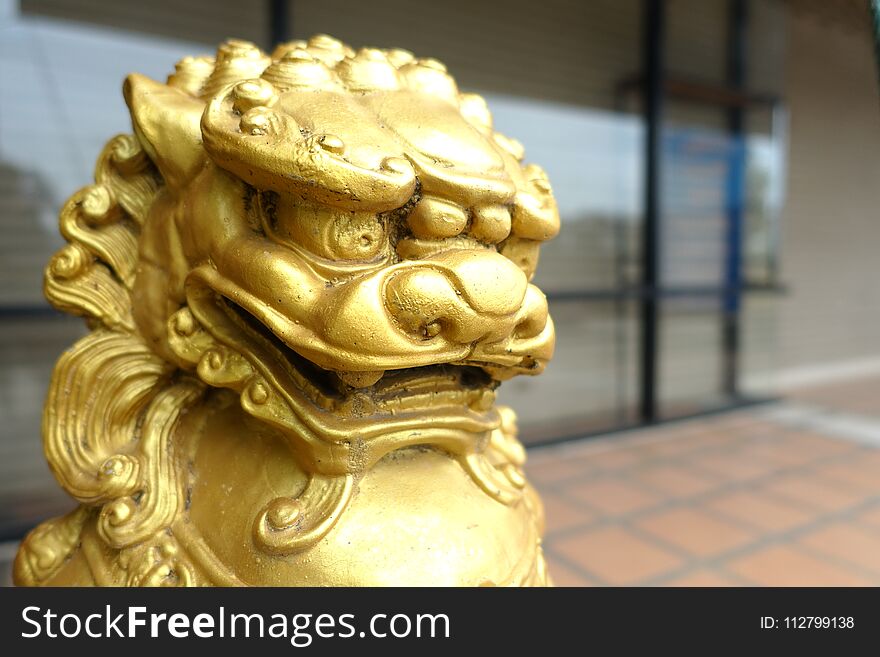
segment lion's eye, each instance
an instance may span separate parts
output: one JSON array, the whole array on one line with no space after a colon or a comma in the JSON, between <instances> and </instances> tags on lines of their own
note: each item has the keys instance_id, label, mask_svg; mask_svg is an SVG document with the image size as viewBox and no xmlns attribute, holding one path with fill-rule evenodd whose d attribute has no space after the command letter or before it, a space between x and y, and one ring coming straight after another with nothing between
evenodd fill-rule
<instances>
[{"instance_id":1,"label":"lion's eye","mask_svg":"<svg viewBox=\"0 0 880 657\"><path fill-rule=\"evenodd\" d=\"M331 260L373 261L387 251L388 243L385 219L368 212L351 212L307 202L303 199L263 194L260 198L261 220L264 230L279 242L296 244L319 257Z\"/></svg>"}]
</instances>

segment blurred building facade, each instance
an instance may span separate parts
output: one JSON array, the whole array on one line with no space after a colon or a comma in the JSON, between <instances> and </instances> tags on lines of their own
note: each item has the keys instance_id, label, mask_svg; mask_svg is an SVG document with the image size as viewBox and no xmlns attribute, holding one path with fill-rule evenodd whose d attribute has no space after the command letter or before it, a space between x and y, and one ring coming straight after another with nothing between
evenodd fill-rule
<instances>
[{"instance_id":1,"label":"blurred building facade","mask_svg":"<svg viewBox=\"0 0 880 657\"><path fill-rule=\"evenodd\" d=\"M0 4L0 270L0 410L0 534L9 536L65 504L41 458L38 417L53 361L83 331L79 321L51 312L40 295L41 268L61 242L56 226L56 211L69 193L88 183L94 159L107 138L129 129L120 83L131 70L162 80L183 55L200 54L231 35L267 46L273 41L329 33L356 46L401 47L444 61L463 88L486 95L498 129L524 142L527 158L547 168L560 205L564 232L543 251L538 283L547 292L559 334L556 360L541 378L505 383L501 398L518 409L524 438L532 444L722 408L778 394L802 383L880 371L880 290L877 285L880 224L874 217L880 194L880 111L869 19L863 3L766 0L571 0L466 2L299 0L244 3L221 0L115 3L108 0L6 0ZM652 134L657 138L654 154L645 146ZM655 211L647 211L652 179Z\"/></svg>"}]
</instances>

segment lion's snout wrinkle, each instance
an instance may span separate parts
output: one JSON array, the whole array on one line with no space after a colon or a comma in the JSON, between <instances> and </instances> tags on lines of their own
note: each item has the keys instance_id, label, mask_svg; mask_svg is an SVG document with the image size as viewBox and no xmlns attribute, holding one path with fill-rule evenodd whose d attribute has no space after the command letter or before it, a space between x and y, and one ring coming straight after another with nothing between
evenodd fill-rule
<instances>
[{"instance_id":1,"label":"lion's snout wrinkle","mask_svg":"<svg viewBox=\"0 0 880 657\"><path fill-rule=\"evenodd\" d=\"M546 323L546 306L532 300L531 287L522 271L507 258L489 250L456 250L439 254L400 269L390 277L384 291L388 311L405 331L429 340L439 335L456 344L503 340L522 326L536 336ZM529 303L524 315L524 302L528 299Z\"/></svg>"}]
</instances>

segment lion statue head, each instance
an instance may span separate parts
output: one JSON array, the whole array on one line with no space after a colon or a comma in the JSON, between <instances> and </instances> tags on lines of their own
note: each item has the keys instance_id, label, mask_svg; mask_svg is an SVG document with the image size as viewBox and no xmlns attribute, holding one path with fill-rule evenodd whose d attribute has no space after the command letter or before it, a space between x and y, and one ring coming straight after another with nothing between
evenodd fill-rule
<instances>
[{"instance_id":1,"label":"lion statue head","mask_svg":"<svg viewBox=\"0 0 880 657\"><path fill-rule=\"evenodd\" d=\"M57 308L87 317L91 332L58 360L46 405L43 430L47 459L60 484L81 504L75 512L41 525L26 539L16 561L15 578L21 584L81 582L139 585L426 582L427 565L392 556L409 579L391 579L357 558L339 575L341 534L374 535L384 509L396 509L424 532L428 522L414 511L432 492L412 493L419 486L442 488L432 523L479 515L471 524L484 526L482 574L454 572L449 583L539 583L545 579L540 551L541 504L523 477L513 412L494 403L496 386L513 375L541 373L554 350L554 331L543 293L531 283L541 243L559 232L559 216L546 176L537 165L523 165L522 145L496 132L483 98L460 91L442 64L401 50L353 49L324 35L280 45L270 56L248 42L227 41L213 58L185 58L164 85L134 73L123 85L135 135L114 137L98 160L95 184L77 192L61 212L61 231L69 242L46 268L45 294Z\"/></svg>"}]
</instances>

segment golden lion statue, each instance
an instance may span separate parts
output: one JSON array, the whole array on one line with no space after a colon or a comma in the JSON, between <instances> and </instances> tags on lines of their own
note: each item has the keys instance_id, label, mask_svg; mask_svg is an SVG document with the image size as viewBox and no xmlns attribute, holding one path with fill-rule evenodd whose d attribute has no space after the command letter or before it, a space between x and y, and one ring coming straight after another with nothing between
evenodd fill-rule
<instances>
[{"instance_id":1,"label":"golden lion statue","mask_svg":"<svg viewBox=\"0 0 880 657\"><path fill-rule=\"evenodd\" d=\"M47 266L44 294L58 309L85 317L91 332L61 356L54 371L43 418L44 451L56 479L80 505L74 512L36 527L22 543L13 570L18 585L546 585L541 543L543 515L540 499L524 479L513 411L494 405L496 387L509 376L540 373L553 352L554 331L544 295L531 283L540 243L558 233L559 216L544 172L535 165L522 166L522 146L494 131L486 103L477 95L461 93L441 63L400 50L352 49L326 35L280 45L270 57L247 42L228 41L213 58L186 58L164 85L132 74L123 86L135 133L113 138L98 159L94 184L75 193L60 213L60 230L68 241Z\"/></svg>"}]
</instances>

